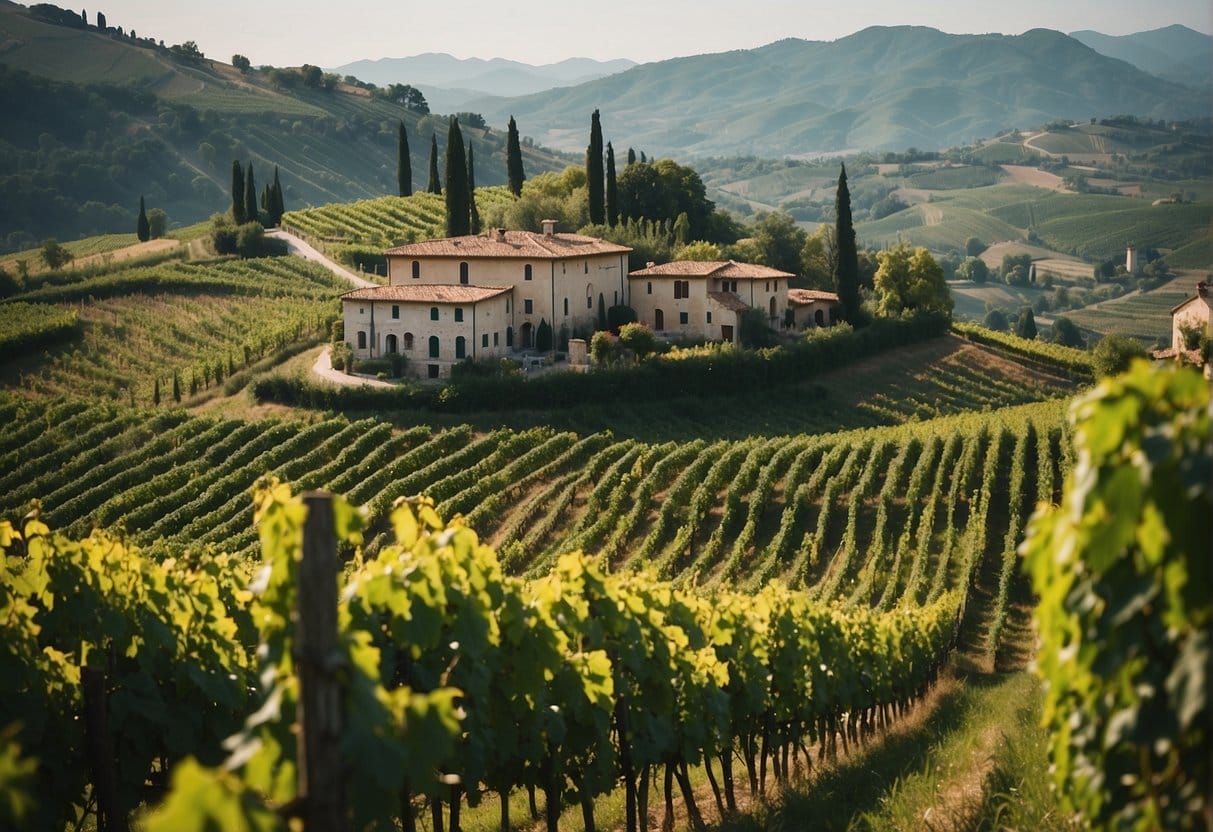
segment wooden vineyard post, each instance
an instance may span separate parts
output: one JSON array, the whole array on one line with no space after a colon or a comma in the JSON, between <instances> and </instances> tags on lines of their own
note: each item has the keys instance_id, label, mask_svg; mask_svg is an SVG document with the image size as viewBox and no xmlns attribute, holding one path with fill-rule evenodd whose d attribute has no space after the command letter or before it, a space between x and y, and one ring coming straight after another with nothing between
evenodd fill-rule
<instances>
[{"instance_id":1,"label":"wooden vineyard post","mask_svg":"<svg viewBox=\"0 0 1213 832\"><path fill-rule=\"evenodd\" d=\"M309 832L337 832L344 829L344 802L340 745L342 729L343 696L338 676L341 662L337 633L337 581L338 563L331 496L324 492L307 492L302 498L307 510L304 526L295 628L296 646L296 672L299 680L298 725L298 794L303 806L304 828Z\"/></svg>"}]
</instances>

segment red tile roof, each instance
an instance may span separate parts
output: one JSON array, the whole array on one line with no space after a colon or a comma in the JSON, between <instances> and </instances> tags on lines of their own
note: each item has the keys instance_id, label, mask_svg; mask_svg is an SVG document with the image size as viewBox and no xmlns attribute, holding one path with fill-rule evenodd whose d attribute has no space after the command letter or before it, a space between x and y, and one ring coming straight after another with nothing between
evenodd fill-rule
<instances>
[{"instance_id":1,"label":"red tile roof","mask_svg":"<svg viewBox=\"0 0 1213 832\"><path fill-rule=\"evenodd\" d=\"M506 231L501 238L494 229L482 234L431 240L401 246L387 250L385 255L405 257L444 257L466 259L506 259L555 260L606 254L625 254L631 252L631 248L589 236L574 234L544 234L525 231Z\"/></svg>"},{"instance_id":2,"label":"red tile roof","mask_svg":"<svg viewBox=\"0 0 1213 832\"><path fill-rule=\"evenodd\" d=\"M675 261L631 272L629 278L676 276L683 277L722 278L743 280L773 279L794 278L793 274L757 264L740 263L731 261Z\"/></svg>"},{"instance_id":3,"label":"red tile roof","mask_svg":"<svg viewBox=\"0 0 1213 832\"><path fill-rule=\"evenodd\" d=\"M403 285L356 289L345 293L341 296L343 300L354 301L383 301L429 303L474 303L492 298L513 291L513 287L484 287L465 285L437 285L427 284L415 285Z\"/></svg>"},{"instance_id":4,"label":"red tile roof","mask_svg":"<svg viewBox=\"0 0 1213 832\"><path fill-rule=\"evenodd\" d=\"M742 312L751 307L735 295L729 292L707 291L708 298L725 308L735 312Z\"/></svg>"},{"instance_id":5,"label":"red tile roof","mask_svg":"<svg viewBox=\"0 0 1213 832\"><path fill-rule=\"evenodd\" d=\"M817 290L799 289L788 289L788 302L794 305L808 305L817 302L822 302L835 303L839 302L839 296L835 293Z\"/></svg>"}]
</instances>

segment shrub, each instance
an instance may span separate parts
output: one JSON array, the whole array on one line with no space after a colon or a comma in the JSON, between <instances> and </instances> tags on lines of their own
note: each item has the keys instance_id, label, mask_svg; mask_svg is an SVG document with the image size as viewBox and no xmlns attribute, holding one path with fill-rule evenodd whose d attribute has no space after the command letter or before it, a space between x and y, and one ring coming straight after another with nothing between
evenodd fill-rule
<instances>
[{"instance_id":1,"label":"shrub","mask_svg":"<svg viewBox=\"0 0 1213 832\"><path fill-rule=\"evenodd\" d=\"M1005 313L1003 310L996 308L990 310L986 315L983 321L983 325L988 329L1000 332L1005 332L1009 330L1009 322Z\"/></svg>"},{"instance_id":2,"label":"shrub","mask_svg":"<svg viewBox=\"0 0 1213 832\"><path fill-rule=\"evenodd\" d=\"M638 321L638 316L636 312L632 307L625 305L617 305L610 307L607 311L608 326L614 332L618 333L624 325Z\"/></svg>"},{"instance_id":3,"label":"shrub","mask_svg":"<svg viewBox=\"0 0 1213 832\"><path fill-rule=\"evenodd\" d=\"M609 365L615 357L617 338L608 332L600 331L593 334L590 343L590 355L595 365L602 367Z\"/></svg>"},{"instance_id":4,"label":"shrub","mask_svg":"<svg viewBox=\"0 0 1213 832\"><path fill-rule=\"evenodd\" d=\"M1097 376L1101 377L1119 374L1127 370L1135 357L1145 357L1146 352L1143 346L1134 339L1113 333L1105 336L1095 346L1092 352L1092 365Z\"/></svg>"},{"instance_id":5,"label":"shrub","mask_svg":"<svg viewBox=\"0 0 1213 832\"><path fill-rule=\"evenodd\" d=\"M637 359L642 359L657 351L658 346L656 337L648 327L641 323L628 323L621 327L619 333L619 345L631 351Z\"/></svg>"}]
</instances>

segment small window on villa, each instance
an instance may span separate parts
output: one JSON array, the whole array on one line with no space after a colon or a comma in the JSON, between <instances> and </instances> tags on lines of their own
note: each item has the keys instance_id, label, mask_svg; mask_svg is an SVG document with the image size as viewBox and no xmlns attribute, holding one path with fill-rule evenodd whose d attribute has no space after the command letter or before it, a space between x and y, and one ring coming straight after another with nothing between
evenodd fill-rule
<instances>
[{"instance_id":1,"label":"small window on villa","mask_svg":"<svg viewBox=\"0 0 1213 832\"><path fill-rule=\"evenodd\" d=\"M421 265L419 261L414 260L412 263L412 279L419 279L421 274Z\"/></svg>"},{"instance_id":2,"label":"small window on villa","mask_svg":"<svg viewBox=\"0 0 1213 832\"><path fill-rule=\"evenodd\" d=\"M647 283L647 294L652 294L652 282L650 281L648 282Z\"/></svg>"},{"instance_id":3,"label":"small window on villa","mask_svg":"<svg viewBox=\"0 0 1213 832\"><path fill-rule=\"evenodd\" d=\"M439 321L439 308L435 306L430 308L430 321Z\"/></svg>"},{"instance_id":4,"label":"small window on villa","mask_svg":"<svg viewBox=\"0 0 1213 832\"><path fill-rule=\"evenodd\" d=\"M361 315L365 314L365 309L361 307L359 309L359 315Z\"/></svg>"},{"instance_id":5,"label":"small window on villa","mask_svg":"<svg viewBox=\"0 0 1213 832\"><path fill-rule=\"evenodd\" d=\"M569 313L569 302L568 298L564 298L563 305L563 313L566 317Z\"/></svg>"},{"instance_id":6,"label":"small window on villa","mask_svg":"<svg viewBox=\"0 0 1213 832\"><path fill-rule=\"evenodd\" d=\"M469 283L469 267L467 262L460 262L460 283L465 285Z\"/></svg>"},{"instance_id":7,"label":"small window on villa","mask_svg":"<svg viewBox=\"0 0 1213 832\"><path fill-rule=\"evenodd\" d=\"M591 296L587 293L587 309L593 309L593 300Z\"/></svg>"},{"instance_id":8,"label":"small window on villa","mask_svg":"<svg viewBox=\"0 0 1213 832\"><path fill-rule=\"evenodd\" d=\"M680 325L687 325L689 322L689 312L680 312Z\"/></svg>"},{"instance_id":9,"label":"small window on villa","mask_svg":"<svg viewBox=\"0 0 1213 832\"><path fill-rule=\"evenodd\" d=\"M532 264L526 264L524 267L524 279L528 281L532 280L533 274Z\"/></svg>"},{"instance_id":10,"label":"small window on villa","mask_svg":"<svg viewBox=\"0 0 1213 832\"><path fill-rule=\"evenodd\" d=\"M454 311L454 322L462 322L464 319L463 312L463 308L456 307Z\"/></svg>"},{"instance_id":11,"label":"small window on villa","mask_svg":"<svg viewBox=\"0 0 1213 832\"><path fill-rule=\"evenodd\" d=\"M533 301L530 299L524 299L524 314L528 314L528 315L533 313Z\"/></svg>"},{"instance_id":12,"label":"small window on villa","mask_svg":"<svg viewBox=\"0 0 1213 832\"><path fill-rule=\"evenodd\" d=\"M770 292L770 281L766 281L764 291L766 292Z\"/></svg>"},{"instance_id":13,"label":"small window on villa","mask_svg":"<svg viewBox=\"0 0 1213 832\"><path fill-rule=\"evenodd\" d=\"M489 339L488 333L482 334L482 347L487 348L489 345L488 337Z\"/></svg>"},{"instance_id":14,"label":"small window on villa","mask_svg":"<svg viewBox=\"0 0 1213 832\"><path fill-rule=\"evenodd\" d=\"M674 299L682 299L682 281L674 281Z\"/></svg>"},{"instance_id":15,"label":"small window on villa","mask_svg":"<svg viewBox=\"0 0 1213 832\"><path fill-rule=\"evenodd\" d=\"M712 321L712 312L707 310L706 315L706 323L711 325Z\"/></svg>"},{"instance_id":16,"label":"small window on villa","mask_svg":"<svg viewBox=\"0 0 1213 832\"><path fill-rule=\"evenodd\" d=\"M584 266L584 273L588 275L588 261L585 261Z\"/></svg>"},{"instance_id":17,"label":"small window on villa","mask_svg":"<svg viewBox=\"0 0 1213 832\"><path fill-rule=\"evenodd\" d=\"M359 331L357 334L357 341L358 349L366 349L367 343L367 336L365 331Z\"/></svg>"},{"instance_id":18,"label":"small window on villa","mask_svg":"<svg viewBox=\"0 0 1213 832\"><path fill-rule=\"evenodd\" d=\"M499 338L500 332L493 332L493 346L495 347L499 346Z\"/></svg>"},{"instance_id":19,"label":"small window on villa","mask_svg":"<svg viewBox=\"0 0 1213 832\"><path fill-rule=\"evenodd\" d=\"M399 305L392 305L391 316L394 319L399 319L400 315L400 309Z\"/></svg>"},{"instance_id":20,"label":"small window on villa","mask_svg":"<svg viewBox=\"0 0 1213 832\"><path fill-rule=\"evenodd\" d=\"M779 290L779 282L777 279L774 283L774 291L778 292Z\"/></svg>"},{"instance_id":21,"label":"small window on villa","mask_svg":"<svg viewBox=\"0 0 1213 832\"><path fill-rule=\"evenodd\" d=\"M414 349L414 335L410 332L404 333L404 348L406 351L410 351Z\"/></svg>"}]
</instances>

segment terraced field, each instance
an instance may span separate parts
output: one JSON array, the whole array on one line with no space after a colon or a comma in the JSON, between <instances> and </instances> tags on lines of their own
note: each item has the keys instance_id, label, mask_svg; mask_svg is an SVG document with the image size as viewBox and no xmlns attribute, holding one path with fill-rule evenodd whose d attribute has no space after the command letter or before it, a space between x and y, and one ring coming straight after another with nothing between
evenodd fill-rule
<instances>
[{"instance_id":1,"label":"terraced field","mask_svg":"<svg viewBox=\"0 0 1213 832\"><path fill-rule=\"evenodd\" d=\"M1069 318L1082 328L1101 334L1115 333L1136 338L1149 345L1162 340L1169 346L1172 330L1170 310L1194 294L1197 277L1188 275L1177 278L1158 288L1144 293L1138 292L1066 313Z\"/></svg>"}]
</instances>

